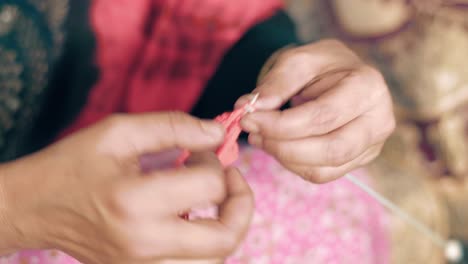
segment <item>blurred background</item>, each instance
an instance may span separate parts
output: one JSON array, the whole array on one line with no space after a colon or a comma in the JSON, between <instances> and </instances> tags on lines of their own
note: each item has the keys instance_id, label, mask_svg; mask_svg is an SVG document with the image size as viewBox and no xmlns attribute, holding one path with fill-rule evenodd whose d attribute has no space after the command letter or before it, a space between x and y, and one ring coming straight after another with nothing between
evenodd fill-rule
<instances>
[{"instance_id":1,"label":"blurred background","mask_svg":"<svg viewBox=\"0 0 468 264\"><path fill-rule=\"evenodd\" d=\"M300 35L304 41L312 41L328 37L338 38L345 42L369 62L379 68L384 74L392 92L398 124L396 132L388 142L380 158L367 168L377 182L381 193L444 237L468 241L468 139L467 135L468 115L468 1L423 0L290 0L287 3L289 12L298 24ZM390 213L391 263L446 263L443 252L415 230Z\"/></svg>"},{"instance_id":2,"label":"blurred background","mask_svg":"<svg viewBox=\"0 0 468 264\"><path fill-rule=\"evenodd\" d=\"M468 0L284 0L287 5L287 10L297 24L299 33L304 43L326 38L338 38L347 44L368 62L378 68L384 74L393 96L398 126L378 159L366 168L381 193L417 219L445 238L463 241L468 245ZM58 97L66 95L79 101L76 105L64 100L57 107L70 105L70 109L56 114L65 120L77 114L81 103L85 103L87 91L80 87L91 87L96 78L94 70L88 68L93 60L93 36L87 25L80 26L81 20L87 19L87 7L89 0L73 1L78 11L70 19L70 27L74 33L68 56L61 61L75 78L59 78L57 87L65 86L61 81L81 93L58 93ZM391 236L391 264L447 264L443 250L393 214L388 212L388 229ZM45 84L46 65L50 59L41 51L32 57L32 65L38 69L31 78L31 101ZM62 45L63 37L58 26L64 17L66 1L54 0L51 5L56 13L47 14L53 26L49 38ZM14 56L0 56L0 83L2 74L19 74L22 68L16 64ZM12 18L16 11L7 6L0 14L0 35L10 31ZM18 94L23 91L15 78L11 90ZM0 110L0 120L11 127L10 120ZM46 121L45 125L57 129L63 124ZM21 107L16 100L7 103L13 110ZM0 0L0 6L16 2L7 0ZM53 57L57 51L51 48L46 55ZM80 63L74 62L75 56L84 59ZM45 2L36 0L40 7ZM33 134L42 136L36 129ZM29 44L30 38L21 43ZM467 258L459 263L468 263ZM25 32L30 35L36 31ZM80 49L83 53L73 52ZM29 126L29 119L25 119Z\"/></svg>"}]
</instances>

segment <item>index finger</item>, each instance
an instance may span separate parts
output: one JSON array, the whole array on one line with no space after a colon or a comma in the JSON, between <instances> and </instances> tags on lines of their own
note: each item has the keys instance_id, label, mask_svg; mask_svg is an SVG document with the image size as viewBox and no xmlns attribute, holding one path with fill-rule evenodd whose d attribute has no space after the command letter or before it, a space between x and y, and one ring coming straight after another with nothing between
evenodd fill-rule
<instances>
[{"instance_id":1,"label":"index finger","mask_svg":"<svg viewBox=\"0 0 468 264\"><path fill-rule=\"evenodd\" d=\"M107 122L108 128L104 138L98 146L98 149L110 153L119 157L129 157L138 156L149 153L156 153L165 150L178 148L193 151L204 151L213 149L222 142L224 135L224 128L215 122L202 120L192 117L187 114L178 112L165 112L163 113L158 113L134 115L124 115L112 118Z\"/></svg>"},{"instance_id":2,"label":"index finger","mask_svg":"<svg viewBox=\"0 0 468 264\"><path fill-rule=\"evenodd\" d=\"M259 93L260 97L255 107L260 110L271 110L279 108L305 87L319 80L324 75L344 71L348 71L361 64L360 59L346 47L338 41L330 40L326 40L313 44L304 46L284 52L280 57L278 61L273 68L265 77L258 87L252 93ZM248 101L249 97L248 95L239 99L235 106L239 107Z\"/></svg>"},{"instance_id":3,"label":"index finger","mask_svg":"<svg viewBox=\"0 0 468 264\"><path fill-rule=\"evenodd\" d=\"M312 136L318 136L327 134L341 127L354 120L359 116L373 107L376 102L380 102L379 98L387 94L387 90L380 87L378 81L374 77L367 78L367 72L373 69L364 67L355 71L344 79L340 81L335 88L329 90L316 99L283 111L260 111L249 114L243 119L241 123L246 132L260 134L263 136L276 139L295 139Z\"/></svg>"},{"instance_id":4,"label":"index finger","mask_svg":"<svg viewBox=\"0 0 468 264\"><path fill-rule=\"evenodd\" d=\"M141 215L152 217L164 215L170 218L178 213L187 211L195 207L202 206L209 204L221 204L226 198L226 192L225 174L224 169L214 153L194 153L186 166L173 169L160 170L149 173L141 177L133 177L127 178L124 182L126 189L120 194L124 204L138 204L141 206L135 209L141 210ZM146 201L156 201L149 203Z\"/></svg>"}]
</instances>

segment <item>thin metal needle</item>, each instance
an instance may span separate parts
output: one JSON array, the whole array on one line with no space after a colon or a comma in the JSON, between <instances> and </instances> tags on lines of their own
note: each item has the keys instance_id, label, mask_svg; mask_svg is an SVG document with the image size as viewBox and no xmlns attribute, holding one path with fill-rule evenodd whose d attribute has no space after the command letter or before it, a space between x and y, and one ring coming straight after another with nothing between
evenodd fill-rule
<instances>
[{"instance_id":1,"label":"thin metal needle","mask_svg":"<svg viewBox=\"0 0 468 264\"><path fill-rule=\"evenodd\" d=\"M245 108L246 112L247 113L251 113L255 110L254 107L254 106L258 99L260 94L258 93L256 93L252 99L246 106Z\"/></svg>"}]
</instances>

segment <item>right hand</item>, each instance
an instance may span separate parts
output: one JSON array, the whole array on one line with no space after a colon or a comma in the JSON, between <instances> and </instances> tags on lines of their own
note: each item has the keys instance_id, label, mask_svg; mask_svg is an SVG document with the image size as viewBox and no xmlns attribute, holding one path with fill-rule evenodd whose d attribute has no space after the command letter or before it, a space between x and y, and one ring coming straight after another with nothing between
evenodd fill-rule
<instances>
[{"instance_id":1,"label":"right hand","mask_svg":"<svg viewBox=\"0 0 468 264\"><path fill-rule=\"evenodd\" d=\"M236 249L248 228L253 210L253 200L249 187L236 170L223 168L213 153L205 150L212 150L222 142L224 133L221 127L211 121L201 121L184 114L174 113L164 113L133 116L123 116L115 117L80 132L36 154L8 165L6 169L10 174L3 178L8 206L6 212L11 225L22 248L57 248L87 264L97 264L110 263L115 264L220 263ZM174 169L166 169L145 173L140 168L139 156L150 153L156 153L175 148L182 148L196 153L185 167ZM220 205L219 220L209 220L185 221L179 217L178 213L207 204Z\"/></svg>"}]
</instances>

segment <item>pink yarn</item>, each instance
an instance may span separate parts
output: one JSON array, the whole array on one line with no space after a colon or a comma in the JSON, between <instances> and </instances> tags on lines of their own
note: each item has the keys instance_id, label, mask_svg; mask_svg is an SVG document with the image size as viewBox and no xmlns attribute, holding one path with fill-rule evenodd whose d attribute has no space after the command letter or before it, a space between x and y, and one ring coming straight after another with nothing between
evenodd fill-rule
<instances>
[{"instance_id":1,"label":"pink yarn","mask_svg":"<svg viewBox=\"0 0 468 264\"><path fill-rule=\"evenodd\" d=\"M226 131L225 138L223 144L217 149L216 153L222 165L226 167L234 163L238 159L239 153L239 147L237 142L242 130L240 123L242 118L246 112L246 108L242 107L232 112L227 112L220 115L215 118L215 121L223 125ZM190 152L184 151L176 161L174 165L178 166L182 165L190 156Z\"/></svg>"}]
</instances>

